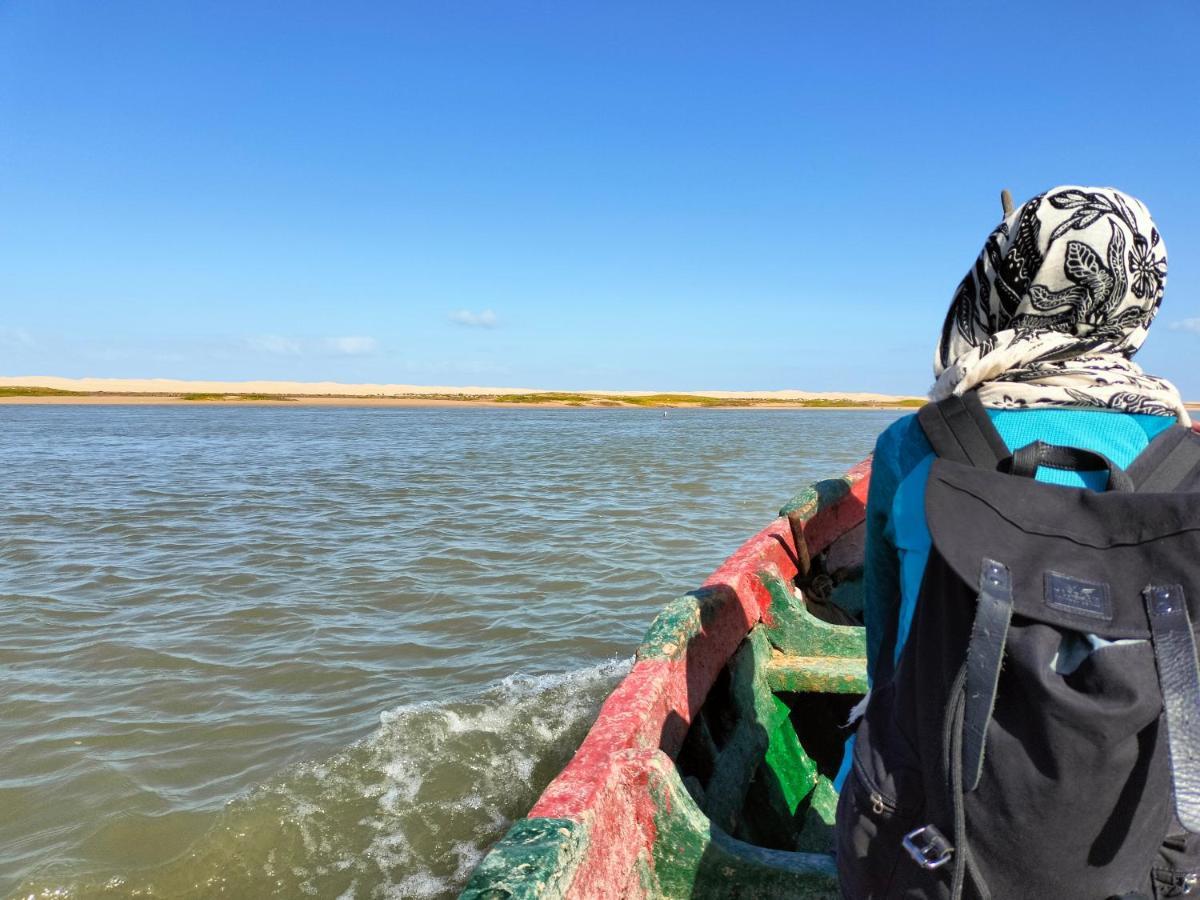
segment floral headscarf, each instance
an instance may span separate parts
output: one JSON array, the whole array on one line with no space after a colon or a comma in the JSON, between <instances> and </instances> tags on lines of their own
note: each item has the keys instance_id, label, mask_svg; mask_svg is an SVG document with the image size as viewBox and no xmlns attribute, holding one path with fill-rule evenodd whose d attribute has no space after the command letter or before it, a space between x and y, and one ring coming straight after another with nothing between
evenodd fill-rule
<instances>
[{"instance_id":1,"label":"floral headscarf","mask_svg":"<svg viewBox=\"0 0 1200 900\"><path fill-rule=\"evenodd\" d=\"M936 382L929 396L934 400L976 389L985 406L1004 408L1081 407L1177 417L1182 425L1191 423L1178 391L1170 382L1146 374L1130 359L1143 342L1163 296L1167 264L1166 249L1148 211L1141 202L1115 189L1061 186L1036 196L1009 214L989 236L977 261L958 287L944 325L935 360Z\"/></svg>"}]
</instances>

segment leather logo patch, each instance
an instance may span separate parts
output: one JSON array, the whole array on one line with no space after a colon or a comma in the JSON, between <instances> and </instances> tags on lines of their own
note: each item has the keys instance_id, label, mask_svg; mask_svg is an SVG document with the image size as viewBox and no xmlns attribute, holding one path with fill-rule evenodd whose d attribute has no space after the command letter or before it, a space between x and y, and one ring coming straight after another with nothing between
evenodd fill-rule
<instances>
[{"instance_id":1,"label":"leather logo patch","mask_svg":"<svg viewBox=\"0 0 1200 900\"><path fill-rule=\"evenodd\" d=\"M1066 612L1110 622L1113 617L1113 611L1108 584L1101 582L1092 582L1055 572L1045 572L1045 599L1047 606Z\"/></svg>"}]
</instances>

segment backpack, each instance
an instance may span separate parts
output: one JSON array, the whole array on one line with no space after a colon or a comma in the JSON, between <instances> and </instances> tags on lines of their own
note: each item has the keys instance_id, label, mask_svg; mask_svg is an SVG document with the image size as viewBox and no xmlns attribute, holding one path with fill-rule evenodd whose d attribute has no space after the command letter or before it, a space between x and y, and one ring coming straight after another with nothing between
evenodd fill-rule
<instances>
[{"instance_id":1,"label":"backpack","mask_svg":"<svg viewBox=\"0 0 1200 900\"><path fill-rule=\"evenodd\" d=\"M1200 680L1193 623L1200 620L1200 435L1178 425L1160 433L1126 471L1099 454L1037 442L1010 453L974 393L924 406L917 417L936 453L926 487L926 510L932 545L908 637L894 666L896 634L884 635L873 688L858 727L853 758L837 810L837 860L843 895L850 898L1131 898L1200 896ZM1037 482L1038 467L1109 471L1108 491L1093 491Z\"/></svg>"}]
</instances>

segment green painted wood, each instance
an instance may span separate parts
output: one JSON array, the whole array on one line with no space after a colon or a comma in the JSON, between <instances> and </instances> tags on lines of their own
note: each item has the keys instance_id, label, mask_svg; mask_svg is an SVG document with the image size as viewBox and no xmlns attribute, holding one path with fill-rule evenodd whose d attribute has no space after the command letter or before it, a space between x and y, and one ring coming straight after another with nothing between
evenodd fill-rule
<instances>
[{"instance_id":1,"label":"green painted wood","mask_svg":"<svg viewBox=\"0 0 1200 900\"><path fill-rule=\"evenodd\" d=\"M781 797L789 814L794 815L816 785L818 777L816 765L803 748L790 719L789 709L783 701L773 697L778 713L777 724L772 731L763 763L778 783Z\"/></svg>"},{"instance_id":2,"label":"green painted wood","mask_svg":"<svg viewBox=\"0 0 1200 900\"><path fill-rule=\"evenodd\" d=\"M788 706L775 695L767 678L768 664L774 654L764 627L754 628L730 664L731 700L739 722L731 738L715 759L713 773L704 789L704 810L715 824L728 832L756 843L778 846L781 836L796 833L808 797L818 783L817 767L805 751L792 724Z\"/></svg>"},{"instance_id":3,"label":"green painted wood","mask_svg":"<svg viewBox=\"0 0 1200 900\"><path fill-rule=\"evenodd\" d=\"M779 511L779 515L785 517L796 515L802 520L810 518L820 509L832 505L849 493L850 483L846 477L820 481L808 486L788 501Z\"/></svg>"},{"instance_id":4,"label":"green painted wood","mask_svg":"<svg viewBox=\"0 0 1200 900\"><path fill-rule=\"evenodd\" d=\"M767 631L771 644L787 655L806 657L866 657L865 630L860 626L833 625L818 619L807 610L803 600L791 585L776 574L764 572L759 575L771 598Z\"/></svg>"},{"instance_id":5,"label":"green painted wood","mask_svg":"<svg viewBox=\"0 0 1200 900\"><path fill-rule=\"evenodd\" d=\"M740 841L712 824L683 787L673 763L661 753L644 761L648 771L647 786L654 801L655 840L653 865L654 889L650 896L667 898L686 897L695 900L730 900L753 897L768 900L835 900L838 896L836 868L832 857L824 853L804 853L770 850Z\"/></svg>"},{"instance_id":6,"label":"green painted wood","mask_svg":"<svg viewBox=\"0 0 1200 900\"><path fill-rule=\"evenodd\" d=\"M796 844L796 850L820 853L829 853L835 844L835 817L838 795L829 779L818 775L816 786L807 799L808 802L803 812L803 823L798 832L799 838Z\"/></svg>"},{"instance_id":7,"label":"green painted wood","mask_svg":"<svg viewBox=\"0 0 1200 900\"><path fill-rule=\"evenodd\" d=\"M650 857L647 852L641 852L636 859L623 889L619 896L623 898L652 898L657 896L656 892L657 888Z\"/></svg>"},{"instance_id":8,"label":"green painted wood","mask_svg":"<svg viewBox=\"0 0 1200 900\"><path fill-rule=\"evenodd\" d=\"M836 693L865 694L867 690L866 660L862 657L825 657L797 656L775 653L766 665L765 678L771 690L779 692L804 693Z\"/></svg>"},{"instance_id":9,"label":"green painted wood","mask_svg":"<svg viewBox=\"0 0 1200 900\"><path fill-rule=\"evenodd\" d=\"M734 836L752 844L786 850L826 850L824 838L806 844L796 838L803 838L811 795L820 778L815 764L802 747L791 721L790 712L786 704L777 698L773 698L780 716L770 736L766 752L755 773L747 796L740 826ZM822 835L829 831L821 827Z\"/></svg>"},{"instance_id":10,"label":"green painted wood","mask_svg":"<svg viewBox=\"0 0 1200 900\"><path fill-rule=\"evenodd\" d=\"M704 617L697 592L679 598L667 604L652 622L636 652L636 659L640 661L646 659L661 659L676 660L684 657L690 640L701 632Z\"/></svg>"},{"instance_id":11,"label":"green painted wood","mask_svg":"<svg viewBox=\"0 0 1200 900\"><path fill-rule=\"evenodd\" d=\"M731 700L738 723L731 738L721 750L715 762L713 773L706 788L706 811L715 823L728 831L736 830L752 776L768 747L770 731L776 726L778 714L771 695L761 677L765 662L770 657L770 646L761 627L755 627L729 663L731 682Z\"/></svg>"},{"instance_id":12,"label":"green painted wood","mask_svg":"<svg viewBox=\"0 0 1200 900\"><path fill-rule=\"evenodd\" d=\"M676 661L684 659L688 652L690 643L712 624L723 608L736 601L734 593L728 586L719 585L698 589L678 598L665 606L652 622L636 652L636 660L661 659Z\"/></svg>"},{"instance_id":13,"label":"green painted wood","mask_svg":"<svg viewBox=\"0 0 1200 900\"><path fill-rule=\"evenodd\" d=\"M818 815L822 823L832 828L835 824L838 799L838 794L830 780L821 776L810 798L810 809Z\"/></svg>"},{"instance_id":14,"label":"green painted wood","mask_svg":"<svg viewBox=\"0 0 1200 900\"><path fill-rule=\"evenodd\" d=\"M565 898L576 869L587 850L587 837L583 825L566 819L530 818L517 821L488 854L475 871L460 896L460 900L553 900Z\"/></svg>"},{"instance_id":15,"label":"green painted wood","mask_svg":"<svg viewBox=\"0 0 1200 900\"><path fill-rule=\"evenodd\" d=\"M705 788L705 810L714 823L730 831L737 829L752 775L762 759L768 744L768 735L758 724L741 723L730 742L722 751L717 761L713 774Z\"/></svg>"}]
</instances>

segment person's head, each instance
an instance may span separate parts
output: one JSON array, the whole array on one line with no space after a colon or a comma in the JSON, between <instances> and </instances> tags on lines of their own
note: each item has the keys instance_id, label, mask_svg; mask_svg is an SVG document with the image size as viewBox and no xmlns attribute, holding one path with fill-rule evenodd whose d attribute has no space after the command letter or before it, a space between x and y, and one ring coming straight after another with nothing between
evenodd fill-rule
<instances>
[{"instance_id":1,"label":"person's head","mask_svg":"<svg viewBox=\"0 0 1200 900\"><path fill-rule=\"evenodd\" d=\"M945 320L935 356L935 397L986 386L993 405L1011 407L1046 405L1103 406L1133 410L1143 395L1156 394L1157 400L1144 402L1162 410L1164 391L1178 396L1169 384L1142 374L1129 360L1143 342L1163 297L1167 267L1166 248L1146 207L1140 201L1114 188L1059 186L1034 197L1011 212L989 236L977 260L958 287ZM1119 395L1113 387L1123 379L1136 389L1132 400ZM1051 389L1044 399L1027 389L998 389L1018 384ZM1169 403L1185 419L1181 401Z\"/></svg>"},{"instance_id":2,"label":"person's head","mask_svg":"<svg viewBox=\"0 0 1200 900\"><path fill-rule=\"evenodd\" d=\"M1075 345L1080 353L1111 351L1130 357L1142 343L1163 296L1167 265L1166 249L1147 208L1138 200L1115 189L1061 186L1037 195L1010 213L990 235L976 263L958 287L939 345L934 369L939 375L962 355L1003 331L1052 331L1080 338Z\"/></svg>"}]
</instances>

